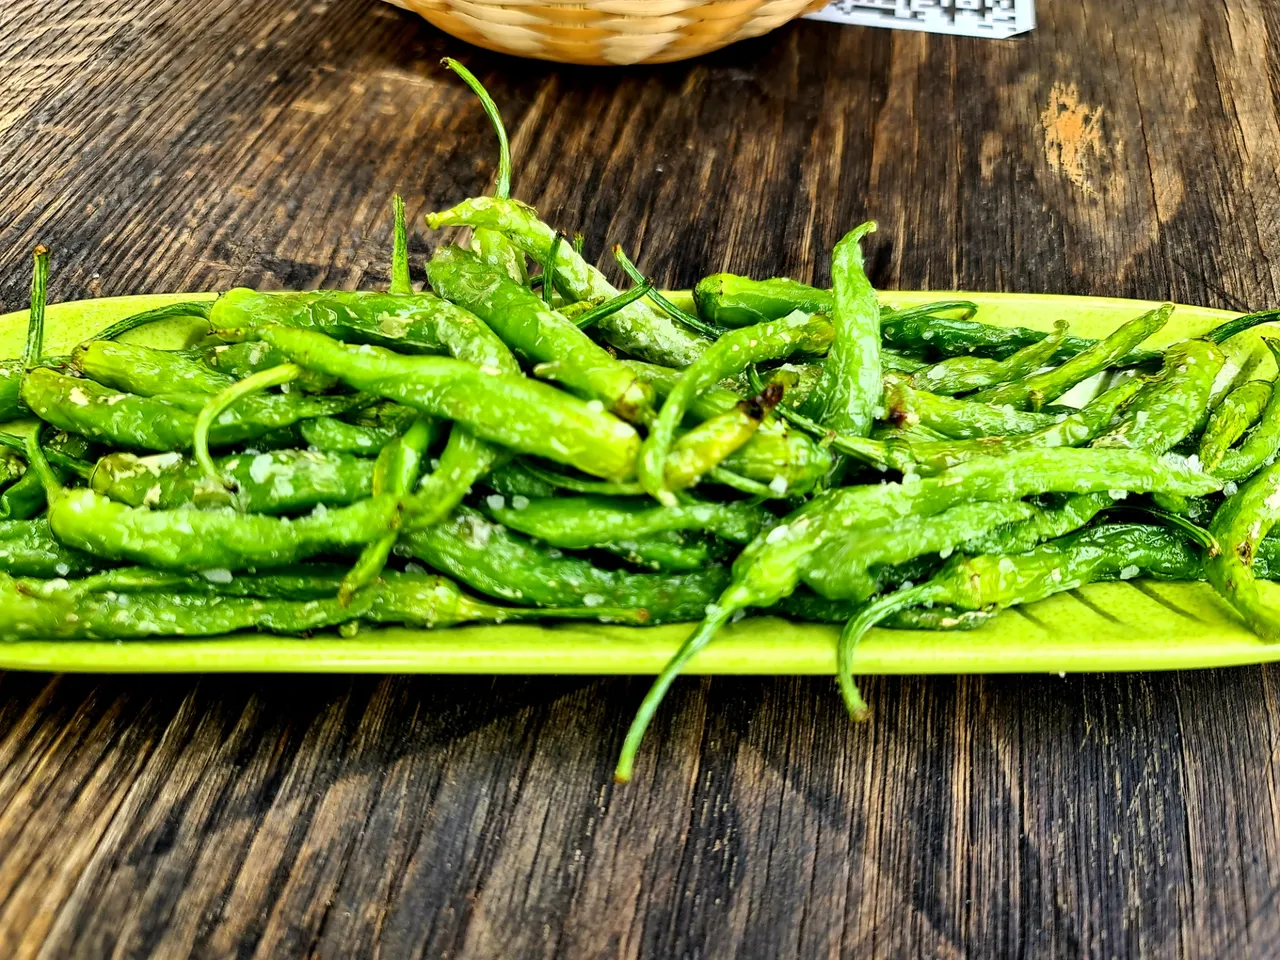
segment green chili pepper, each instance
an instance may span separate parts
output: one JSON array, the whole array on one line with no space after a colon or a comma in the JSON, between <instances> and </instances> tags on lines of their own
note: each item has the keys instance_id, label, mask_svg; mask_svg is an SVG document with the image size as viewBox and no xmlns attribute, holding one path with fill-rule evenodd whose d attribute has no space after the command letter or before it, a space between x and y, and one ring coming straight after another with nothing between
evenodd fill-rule
<instances>
[{"instance_id":1,"label":"green chili pepper","mask_svg":"<svg viewBox=\"0 0 1280 960\"><path fill-rule=\"evenodd\" d=\"M1046 332L1022 327L1002 327L974 321L966 317L956 318L937 315L941 312L938 306L925 304L918 307L890 311L882 316L881 325L882 335L886 346L908 351L924 351L932 356L950 357L974 354L1000 360L1049 336ZM1051 362L1063 363L1096 346L1101 341L1069 336L1063 340ZM1161 355L1159 351L1135 349L1118 358L1110 366L1128 367L1158 361Z\"/></svg>"},{"instance_id":2,"label":"green chili pepper","mask_svg":"<svg viewBox=\"0 0 1280 960\"><path fill-rule=\"evenodd\" d=\"M68 594L23 590L15 579L0 573L0 632L18 639L115 640L160 636L209 636L251 630L290 634L305 633L361 619L377 623L400 623L437 629L468 621L583 618L639 623L647 620L644 610L578 607L561 609L503 608L467 597L450 581L433 576L397 575L363 590L346 607L335 599L280 600L201 594Z\"/></svg>"},{"instance_id":3,"label":"green chili pepper","mask_svg":"<svg viewBox=\"0 0 1280 960\"><path fill-rule=\"evenodd\" d=\"M748 442L725 459L720 467L735 474L764 485L770 496L776 498L801 496L809 493L831 468L832 458L828 449L815 443L799 431L788 430L780 420L766 420Z\"/></svg>"},{"instance_id":4,"label":"green chili pepper","mask_svg":"<svg viewBox=\"0 0 1280 960\"><path fill-rule=\"evenodd\" d=\"M1217 489L1220 483L1176 457L1157 458L1136 450L1119 449L1105 450L1062 448L1029 451L967 462L935 477L910 482L840 488L815 497L764 536L752 541L735 562L733 581L656 680L640 708L628 734L615 776L627 781L643 734L667 689L684 666L739 610L773 604L794 590L816 551L831 539L849 534L854 527L895 517L931 516L964 502L1010 500L1037 493L1119 490L1200 495Z\"/></svg>"},{"instance_id":5,"label":"green chili pepper","mask_svg":"<svg viewBox=\"0 0 1280 960\"><path fill-rule=\"evenodd\" d=\"M1101 512L1114 505L1115 500L1107 491L1067 496L1059 505L1043 507L1032 505L1032 515L1027 520L1010 524L961 545L961 552L972 554L988 553L1015 554L1027 552L1042 542L1066 535L1082 528Z\"/></svg>"},{"instance_id":6,"label":"green chili pepper","mask_svg":"<svg viewBox=\"0 0 1280 960\"><path fill-rule=\"evenodd\" d=\"M1068 325L1062 320L1055 325L1055 330L1042 340L1024 347L1003 360L996 360L974 356L950 357L915 373L910 380L912 387L941 395L953 395L1018 380L1031 375L1051 360L1067 336Z\"/></svg>"},{"instance_id":7,"label":"green chili pepper","mask_svg":"<svg viewBox=\"0 0 1280 960\"><path fill-rule=\"evenodd\" d=\"M204 508L229 506L246 513L279 514L311 509L318 505L347 505L371 495L374 461L345 455L296 450L279 450L254 454L236 454L216 460L218 474L233 481L232 492L207 480L199 464L174 452L143 457L121 452L113 453L98 460L89 482L93 491L133 507L144 506L167 510L189 505Z\"/></svg>"},{"instance_id":8,"label":"green chili pepper","mask_svg":"<svg viewBox=\"0 0 1280 960\"><path fill-rule=\"evenodd\" d=\"M976 355L1000 360L1046 337L1046 332L1019 327L1003 327L972 321L978 305L967 301L945 301L898 310L883 305L880 323L884 346L907 351L923 351L944 357ZM693 293L701 317L723 327L738 327L777 319L795 310L828 315L833 306L831 292L784 278L756 281L730 274L715 274L700 281ZM1052 360L1062 362L1094 345L1098 341L1066 336ZM1127 366L1159 359L1158 351L1135 351L1121 361ZM963 314L957 318L943 315L957 311Z\"/></svg>"},{"instance_id":9,"label":"green chili pepper","mask_svg":"<svg viewBox=\"0 0 1280 960\"><path fill-rule=\"evenodd\" d=\"M144 593L154 591L185 593L214 594L222 596L296 600L333 599L345 573L344 567L321 563L307 563L271 569L268 573L242 574L230 577L215 575L211 579L203 574L190 574L133 566L113 568L69 581L57 580L43 582L24 580L21 587L37 596L66 598L101 593Z\"/></svg>"},{"instance_id":10,"label":"green chili pepper","mask_svg":"<svg viewBox=\"0 0 1280 960\"><path fill-rule=\"evenodd\" d=\"M699 616L728 581L728 570L713 565L698 572L676 576L599 569L585 560L561 556L555 549L541 548L466 507L459 507L448 519L429 528L403 535L398 549L486 594L516 602L555 606L610 606L647 609L653 623L685 620Z\"/></svg>"},{"instance_id":11,"label":"green chili pepper","mask_svg":"<svg viewBox=\"0 0 1280 960\"><path fill-rule=\"evenodd\" d=\"M455 425L436 466L424 480L405 513L405 529L419 529L428 527L438 522L450 513L472 489L473 484L486 474L492 466L503 462L508 455L477 439L469 432Z\"/></svg>"},{"instance_id":12,"label":"green chili pepper","mask_svg":"<svg viewBox=\"0 0 1280 960\"><path fill-rule=\"evenodd\" d=\"M1200 337L1220 345L1236 335L1259 325L1280 320L1280 310L1268 310L1241 316L1225 322Z\"/></svg>"},{"instance_id":13,"label":"green chili pepper","mask_svg":"<svg viewBox=\"0 0 1280 960\"><path fill-rule=\"evenodd\" d=\"M833 289L831 319L835 336L823 362L822 377L814 393L807 401L804 412L823 426L855 437L865 437L869 432L883 393L880 356L879 308L874 290L865 274L861 245L862 237L876 229L875 222L866 222L847 234L834 248L832 263Z\"/></svg>"},{"instance_id":14,"label":"green chili pepper","mask_svg":"<svg viewBox=\"0 0 1280 960\"><path fill-rule=\"evenodd\" d=\"M1104 340L1095 344L1053 369L1012 383L1001 384L973 395L973 400L999 405L1007 404L1023 409L1037 409L1063 395L1074 386L1116 364L1163 327L1174 308L1170 303L1164 305L1124 324Z\"/></svg>"},{"instance_id":15,"label":"green chili pepper","mask_svg":"<svg viewBox=\"0 0 1280 960\"><path fill-rule=\"evenodd\" d=\"M23 476L0 494L0 521L19 520L27 520L37 516L45 509L46 501L44 486L39 476L33 471L27 470Z\"/></svg>"},{"instance_id":16,"label":"green chili pepper","mask_svg":"<svg viewBox=\"0 0 1280 960\"><path fill-rule=\"evenodd\" d=\"M300 426L301 435L308 445L319 452L375 455L397 435L395 424L388 423L372 426L352 424L332 418L323 417L305 421ZM416 416L417 411L408 411Z\"/></svg>"},{"instance_id":17,"label":"green chili pepper","mask_svg":"<svg viewBox=\"0 0 1280 960\"><path fill-rule=\"evenodd\" d=\"M780 359L798 352L819 353L828 346L833 332L831 324L824 319L795 314L781 320L728 332L708 348L698 360L686 370L668 395L641 451L638 473L641 483L650 494L665 504L674 504L674 496L665 486L664 476L666 461L675 433L692 399L722 379L742 372L748 364L769 359Z\"/></svg>"},{"instance_id":18,"label":"green chili pepper","mask_svg":"<svg viewBox=\"0 0 1280 960\"><path fill-rule=\"evenodd\" d=\"M41 451L39 430L26 437L28 467L41 478L49 502L48 523L55 537L64 545L106 560L125 560L160 569L227 571L290 564L311 555L367 544L395 527L402 498L386 495L368 499L332 511L319 506L312 514L297 518L280 518L222 510L149 510L122 505L90 489L69 489L63 486Z\"/></svg>"},{"instance_id":19,"label":"green chili pepper","mask_svg":"<svg viewBox=\"0 0 1280 960\"><path fill-rule=\"evenodd\" d=\"M485 486L496 493L507 498L520 497L530 500L555 496L558 488L542 478L519 461L510 460L493 466L484 479Z\"/></svg>"},{"instance_id":20,"label":"green chili pepper","mask_svg":"<svg viewBox=\"0 0 1280 960\"><path fill-rule=\"evenodd\" d=\"M92 381L66 376L47 369L34 369L24 378L23 399L35 415L58 428L117 446L160 451L184 450L190 447L198 411L209 398L200 395L172 394L149 398L119 392ZM210 442L215 445L235 444L254 439L307 418L340 413L370 402L361 396L319 397L296 395L275 395L251 398L218 418L210 432Z\"/></svg>"},{"instance_id":21,"label":"green chili pepper","mask_svg":"<svg viewBox=\"0 0 1280 960\"><path fill-rule=\"evenodd\" d=\"M625 479L632 474L640 442L632 426L546 384L513 375L488 373L469 363L442 357L406 357L372 346L351 347L316 332L278 327L264 327L251 334L271 344L301 366L339 377L355 390L397 401L429 414L465 424L477 437L523 452L574 465L585 472L608 478Z\"/></svg>"},{"instance_id":22,"label":"green chili pepper","mask_svg":"<svg viewBox=\"0 0 1280 960\"><path fill-rule=\"evenodd\" d=\"M779 319L797 310L812 314L829 314L834 306L830 290L823 290L786 278L773 278L759 282L725 272L706 277L695 286L693 294L698 313L704 319L720 327L739 328Z\"/></svg>"},{"instance_id":23,"label":"green chili pepper","mask_svg":"<svg viewBox=\"0 0 1280 960\"><path fill-rule=\"evenodd\" d=\"M767 418L744 445L728 456L721 465L732 473L775 488L769 491L772 496L797 496L808 492L830 470L831 454L800 432L789 431L783 422ZM738 394L717 384L696 395L689 403L688 411L696 420L703 421L734 411L743 398ZM666 398L680 379L683 372L640 361L625 361L638 377L651 385L659 397ZM790 394L784 391L782 401L788 403ZM820 367L813 366L814 371L820 376Z\"/></svg>"},{"instance_id":24,"label":"green chili pepper","mask_svg":"<svg viewBox=\"0 0 1280 960\"><path fill-rule=\"evenodd\" d=\"M52 535L47 519L12 519L0 521L0 571L12 576L41 577L65 577L85 573L100 568L102 564L87 554L64 546Z\"/></svg>"},{"instance_id":25,"label":"green chili pepper","mask_svg":"<svg viewBox=\"0 0 1280 960\"><path fill-rule=\"evenodd\" d=\"M444 299L428 293L401 295L368 292L316 291L301 293L263 293L237 288L224 293L211 307L210 328L236 334L223 339L250 339L253 328L272 325L319 332L344 341L375 344L451 356L501 372L514 372L519 369L503 341L480 319Z\"/></svg>"},{"instance_id":26,"label":"green chili pepper","mask_svg":"<svg viewBox=\"0 0 1280 960\"><path fill-rule=\"evenodd\" d=\"M1198 454L1204 467L1211 472L1216 469L1229 449L1258 421L1270 400L1273 387L1270 382L1258 380L1248 382L1233 390L1211 414L1199 443Z\"/></svg>"},{"instance_id":27,"label":"green chili pepper","mask_svg":"<svg viewBox=\"0 0 1280 960\"><path fill-rule=\"evenodd\" d=\"M939 396L916 390L900 378L886 378L886 420L897 427L923 426L957 440L977 439L983 437L1029 434L1052 425L1060 420L1061 416L1039 412L1017 410L1010 406L1003 406Z\"/></svg>"},{"instance_id":28,"label":"green chili pepper","mask_svg":"<svg viewBox=\"0 0 1280 960\"><path fill-rule=\"evenodd\" d=\"M987 534L1003 525L1026 519L1033 513L1030 505L1017 500L960 504L932 517L900 517L882 524L859 528L849 535L830 540L812 554L802 580L820 595L831 599L866 600L876 591L877 582L870 573L876 566L901 564L926 554L951 553L957 545Z\"/></svg>"},{"instance_id":29,"label":"green chili pepper","mask_svg":"<svg viewBox=\"0 0 1280 960\"><path fill-rule=\"evenodd\" d=\"M596 326L604 340L625 353L649 361L675 367L687 367L707 348L708 341L674 322L670 317L637 300L597 322ZM481 197L467 200L447 211L427 215L427 223L433 230L445 226L467 226L497 230L505 234L536 262L545 262L556 235L554 230L537 219L536 210L510 199ZM603 275L575 252L562 249L556 263L554 283L569 300L611 299L620 293Z\"/></svg>"},{"instance_id":30,"label":"green chili pepper","mask_svg":"<svg viewBox=\"0 0 1280 960\"><path fill-rule=\"evenodd\" d=\"M591 497L555 498L521 501L507 505L501 495L489 498L488 507L496 519L510 529L563 549L585 549L621 539L634 540L671 531L704 531L733 542L746 543L776 524L776 519L766 509L748 502L689 502L666 508L631 499Z\"/></svg>"},{"instance_id":31,"label":"green chili pepper","mask_svg":"<svg viewBox=\"0 0 1280 960\"><path fill-rule=\"evenodd\" d=\"M1280 463L1273 463L1260 471L1224 502L1212 519L1210 531L1220 545L1220 552L1210 557L1205 566L1206 575L1215 588L1235 609L1255 633L1268 642L1280 641L1280 614L1258 594L1252 564L1259 545L1280 517Z\"/></svg>"},{"instance_id":32,"label":"green chili pepper","mask_svg":"<svg viewBox=\"0 0 1280 960\"><path fill-rule=\"evenodd\" d=\"M483 263L475 255L456 247L440 247L428 265L428 276L436 292L480 317L510 346L539 364L534 373L560 382L588 400L596 399L627 420L646 420L651 414L652 393L636 379L636 375L569 321L551 309L532 292Z\"/></svg>"},{"instance_id":33,"label":"green chili pepper","mask_svg":"<svg viewBox=\"0 0 1280 960\"><path fill-rule=\"evenodd\" d=\"M96 382L123 392L149 397L174 393L197 394L215 394L234 383L236 379L211 369L207 364L174 351L167 351L138 345L98 340L84 343L75 348L71 356L71 367Z\"/></svg>"}]
</instances>

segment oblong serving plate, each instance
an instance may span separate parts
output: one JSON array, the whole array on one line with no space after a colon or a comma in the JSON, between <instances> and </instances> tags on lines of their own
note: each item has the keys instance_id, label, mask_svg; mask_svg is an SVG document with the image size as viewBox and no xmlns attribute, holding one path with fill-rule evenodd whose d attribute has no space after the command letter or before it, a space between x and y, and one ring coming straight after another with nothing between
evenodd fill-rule
<instances>
[{"instance_id":1,"label":"oblong serving plate","mask_svg":"<svg viewBox=\"0 0 1280 960\"><path fill-rule=\"evenodd\" d=\"M392 628L365 630L352 639L326 633L305 640L248 634L219 639L106 642L0 642L1 669L112 672L345 672L565 674L652 674L661 668L692 628L689 624L647 628L563 624L466 626L434 631ZM1137 580L1094 585L1007 611L982 628L970 632L872 631L858 648L855 669L860 674L1051 672L1178 669L1258 663L1280 659L1280 645L1264 644L1240 624L1228 606L1206 584L1174 584ZM832 674L837 627L753 616L731 626L689 665L688 674ZM883 292L883 300L899 307L940 299L963 298L978 302L985 322L1050 329L1056 319L1067 319L1075 334L1098 337L1154 305L1143 301L1050 295L949 292ZM65 303L49 307L46 322L47 351L59 353L116 319L151 307L213 295L170 294ZM1161 346L1202 332L1236 314L1181 305L1153 343ZM170 348L185 346L203 329L198 321L174 320L134 333L128 338ZM19 356L25 333L26 313L0 315L0 356ZM1237 359L1259 348L1252 331L1230 342ZM1266 586L1280 603L1280 587Z\"/></svg>"}]
</instances>

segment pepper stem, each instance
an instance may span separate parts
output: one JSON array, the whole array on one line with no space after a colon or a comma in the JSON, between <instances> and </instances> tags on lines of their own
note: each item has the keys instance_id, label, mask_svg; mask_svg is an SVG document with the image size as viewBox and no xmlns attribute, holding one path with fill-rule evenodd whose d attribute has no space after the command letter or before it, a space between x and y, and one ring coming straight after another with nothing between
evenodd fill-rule
<instances>
[{"instance_id":1,"label":"pepper stem","mask_svg":"<svg viewBox=\"0 0 1280 960\"><path fill-rule=\"evenodd\" d=\"M40 438L44 428L41 424L26 437L24 451L30 469L35 472L45 490L46 498L51 501L64 490L63 486L56 473L50 465L41 447Z\"/></svg>"},{"instance_id":2,"label":"pepper stem","mask_svg":"<svg viewBox=\"0 0 1280 960\"><path fill-rule=\"evenodd\" d=\"M713 339L718 338L723 330L678 307L657 290L653 289L647 294L648 298L667 314L696 332ZM648 281L627 256L620 245L614 245L613 250L614 259L635 284L642 284Z\"/></svg>"},{"instance_id":3,"label":"pepper stem","mask_svg":"<svg viewBox=\"0 0 1280 960\"><path fill-rule=\"evenodd\" d=\"M209 400L197 416L193 433L193 450L195 458L208 478L225 489L230 489L234 484L221 476L209 452L208 437L210 428L217 417L239 400L256 392L291 382L303 374L302 368L295 363L286 363L251 375L227 387Z\"/></svg>"},{"instance_id":4,"label":"pepper stem","mask_svg":"<svg viewBox=\"0 0 1280 960\"><path fill-rule=\"evenodd\" d=\"M853 657L857 644L869 629L893 614L926 601L937 591L934 583L929 582L882 596L864 606L846 625L842 631L837 648L837 681L843 698L851 716L856 721L866 720L869 710L854 681L852 673Z\"/></svg>"},{"instance_id":5,"label":"pepper stem","mask_svg":"<svg viewBox=\"0 0 1280 960\"><path fill-rule=\"evenodd\" d=\"M632 777L635 759L645 733L670 686L692 658L709 644L719 630L744 606L730 603L724 603L711 606L707 616L687 639L659 674L639 707L626 736L615 770L615 782L628 783Z\"/></svg>"},{"instance_id":6,"label":"pepper stem","mask_svg":"<svg viewBox=\"0 0 1280 960\"><path fill-rule=\"evenodd\" d=\"M633 302L649 294L653 288L653 283L647 280L642 283L619 295L595 306L573 318L573 322L581 329L588 328Z\"/></svg>"},{"instance_id":7,"label":"pepper stem","mask_svg":"<svg viewBox=\"0 0 1280 960\"><path fill-rule=\"evenodd\" d=\"M499 160L495 182L494 195L502 200L510 197L511 164L509 140L496 104L479 80L461 63L451 58L444 58L441 63L460 77L476 95L492 125L499 143Z\"/></svg>"},{"instance_id":8,"label":"pepper stem","mask_svg":"<svg viewBox=\"0 0 1280 960\"><path fill-rule=\"evenodd\" d=\"M413 291L408 259L407 242L407 227L404 200L398 193L392 197L394 217L393 246L389 294L411 294Z\"/></svg>"},{"instance_id":9,"label":"pepper stem","mask_svg":"<svg viewBox=\"0 0 1280 960\"><path fill-rule=\"evenodd\" d=\"M546 262L542 264L541 285L541 293L544 303L550 305L554 284L555 268L557 263L560 246L565 242L562 234L557 233L550 246Z\"/></svg>"},{"instance_id":10,"label":"pepper stem","mask_svg":"<svg viewBox=\"0 0 1280 960\"><path fill-rule=\"evenodd\" d=\"M47 285L49 273L49 250L44 244L38 244L33 250L33 267L27 335L23 356L24 369L30 371L39 361L43 353L45 311L47 300Z\"/></svg>"}]
</instances>

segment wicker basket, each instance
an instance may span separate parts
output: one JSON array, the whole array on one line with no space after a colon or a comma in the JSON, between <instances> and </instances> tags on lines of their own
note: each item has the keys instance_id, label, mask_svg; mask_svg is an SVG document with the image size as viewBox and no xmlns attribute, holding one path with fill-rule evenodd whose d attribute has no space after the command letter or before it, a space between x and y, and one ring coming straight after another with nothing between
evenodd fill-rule
<instances>
[{"instance_id":1,"label":"wicker basket","mask_svg":"<svg viewBox=\"0 0 1280 960\"><path fill-rule=\"evenodd\" d=\"M668 62L700 55L741 39L763 34L802 14L822 8L827 0L576 0L390 0L396 4L418 13L443 31L480 47L520 56L590 65L613 65Z\"/></svg>"}]
</instances>

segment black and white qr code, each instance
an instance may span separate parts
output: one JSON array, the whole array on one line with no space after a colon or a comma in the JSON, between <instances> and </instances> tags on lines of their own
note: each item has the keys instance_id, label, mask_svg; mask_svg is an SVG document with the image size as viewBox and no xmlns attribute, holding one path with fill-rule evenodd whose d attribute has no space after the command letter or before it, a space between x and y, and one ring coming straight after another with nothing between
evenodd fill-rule
<instances>
[{"instance_id":1,"label":"black and white qr code","mask_svg":"<svg viewBox=\"0 0 1280 960\"><path fill-rule=\"evenodd\" d=\"M1031 30L1035 26L1034 0L836 0L810 18L843 23L969 36L1004 38Z\"/></svg>"}]
</instances>

